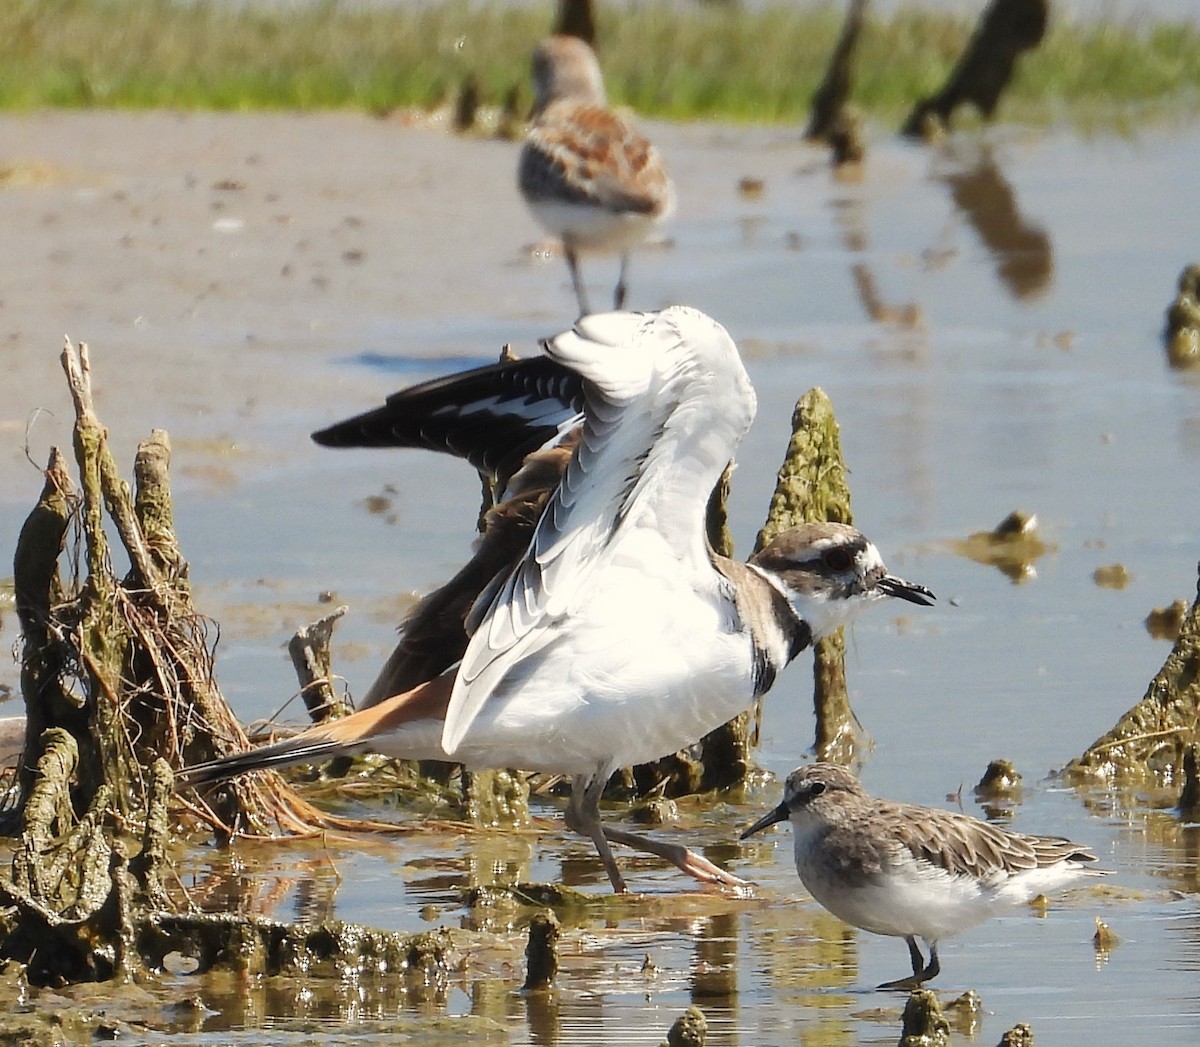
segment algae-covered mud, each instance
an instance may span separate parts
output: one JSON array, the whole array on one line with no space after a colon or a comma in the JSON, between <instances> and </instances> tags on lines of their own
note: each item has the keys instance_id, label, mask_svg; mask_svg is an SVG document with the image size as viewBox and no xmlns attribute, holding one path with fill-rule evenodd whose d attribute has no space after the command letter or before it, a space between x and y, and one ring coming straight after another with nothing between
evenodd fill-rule
<instances>
[{"instance_id":1,"label":"algae-covered mud","mask_svg":"<svg viewBox=\"0 0 1200 1047\"><path fill-rule=\"evenodd\" d=\"M729 525L744 556L763 520L797 397L819 384L836 408L856 517L895 570L938 591L938 607L863 619L847 638L850 697L871 748L862 773L872 792L1002 819L1024 831L1065 834L1093 848L1113 874L1100 891L1079 890L942 943L946 977L932 984L944 1005L974 988L982 1006L949 1017L951 1036L990 1044L1025 1022L1042 1043L1192 1042L1200 952L1196 826L1175 813L1176 790L1070 789L1051 777L1141 698L1170 649L1143 626L1149 612L1195 593L1200 397L1195 371L1172 368L1162 341L1163 315L1200 240L1194 193L1200 134L1189 124L1089 136L998 127L926 148L873 128L859 181L836 179L824 154L791 131L651 124L679 185L680 209L666 243L638 254L631 276L631 305L693 304L723 321L743 348L760 408L733 477ZM457 139L368 117L56 113L0 117L0 213L10 274L0 295L4 390L0 405L0 544L10 550L39 491L50 444L70 447L71 407L58 366L64 330L91 343L95 401L122 464L155 426L171 431L174 517L197 609L220 622L216 674L243 719L272 715L297 689L285 644L297 626L349 605L333 636L334 667L355 695L367 688L413 595L442 580L465 559L478 509L478 482L462 464L429 455L321 451L306 434L413 380L493 359L505 341L521 349L571 323L573 299L559 259L546 260L514 189L515 145ZM37 1013L124 1023L151 1042L228 1043L408 1035L423 1043L659 1043L691 1003L704 1010L708 1043L897 1042L905 999L871 989L894 972L896 943L850 930L803 898L785 832L734 840L779 793L767 782L742 796L679 800L666 827L757 886L750 899L692 892L675 872L636 858L626 866L637 897L613 899L588 844L565 838L555 799L535 795L529 827L462 832L433 795L380 805L343 793L338 812L392 818L410 831L370 842L189 848L169 855L193 903L283 921L347 921L405 934L447 929L454 962L416 972L367 970L201 978L189 956L170 957L152 984L32 991L9 971L6 991ZM813 738L810 662L783 676L764 706L760 763L776 776L794 767ZM1038 552L1018 574L954 549L1017 510L1037 516ZM529 923L549 907L560 925L554 989L525 993ZM973 797L972 788L993 760L1008 760L1021 788ZM0 641L16 640L9 583L0 584ZM1093 572L1116 563L1128 572L1123 589L1096 586ZM16 667L2 665L0 686L17 689ZM747 177L763 185L752 199L737 192ZM573 889L549 896L527 885L550 883Z\"/></svg>"}]
</instances>

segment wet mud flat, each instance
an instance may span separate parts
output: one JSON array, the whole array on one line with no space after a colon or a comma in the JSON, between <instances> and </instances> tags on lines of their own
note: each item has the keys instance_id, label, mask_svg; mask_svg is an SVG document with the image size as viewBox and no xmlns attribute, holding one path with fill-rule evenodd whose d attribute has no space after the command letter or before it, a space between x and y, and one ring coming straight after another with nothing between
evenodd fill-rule
<instances>
[{"instance_id":1,"label":"wet mud flat","mask_svg":"<svg viewBox=\"0 0 1200 1047\"><path fill-rule=\"evenodd\" d=\"M820 153L780 130L653 126L681 190L669 244L635 257L630 303L639 308L686 301L721 319L740 342L759 395L759 418L740 456L731 511L738 546L745 551L761 518L795 398L820 383L838 409L859 519L893 566L944 595L937 613L861 622L849 640L854 708L876 744L863 773L874 792L936 805L963 786L963 806L988 760L1007 755L1025 776L1020 802L996 813L1024 831L1063 833L1090 845L1115 872L1112 897L1068 894L1042 913L1015 912L947 944L937 988L946 998L975 987L985 1005L977 1043L1026 1020L1046 1042L1094 1043L1096 1033L1189 1043L1199 951L1195 830L1155 791L1071 791L1045 778L1102 733L1140 696L1168 650L1141 625L1149 610L1195 591L1195 468L1200 417L1195 375L1169 367L1158 336L1179 273L1200 241L1188 195L1200 149L1194 127L1166 127L1089 139L1001 127L930 150L878 138L858 183L835 180ZM64 329L94 346L101 414L127 452L156 425L173 433L178 522L202 608L222 623L217 675L244 718L271 714L295 687L280 646L331 590L353 607L334 649L353 690L369 684L410 595L439 582L464 558L479 497L470 471L428 456L335 455L308 445L306 433L414 379L491 359L504 341L527 344L570 323L572 301L562 261L525 252L536 235L511 186L516 149L363 118L95 114L4 116L1 204L15 259L0 311L5 376L0 534L10 547L42 479L23 454L30 411L30 454L40 465L71 419L56 362ZM757 900L686 894L678 876L637 860L629 868L638 899L613 904L587 847L564 838L551 800L532 833L419 831L367 847L201 849L180 859L185 882L197 895L288 920L338 918L409 933L482 922L495 947L474 946L463 972L429 988L377 975L204 984L181 969L147 989L174 1009L148 1012L154 1038L219 1041L374 1033L393 1019L434 1039L460 1018L504 1023L496 1042L657 1042L689 1003L706 1010L712 1043L787 1043L798 1035L895 1043L902 1001L870 990L896 973L897 943L850 931L803 898L785 832L737 846L735 835L778 797L770 784L757 794L684 808L680 830L709 856L759 883ZM557 881L597 894L599 910L565 917L553 1011L520 995L529 906L483 920L462 892L474 884ZM1019 507L1036 513L1050 549L1019 582L948 547ZM807 670L795 665L768 698L761 763L778 776L798 762L811 739ZM102 1010L101 986L63 996L27 994L39 1007ZM1123 589L1096 585L1094 572L1119 562L1129 573ZM1121 939L1109 952L1092 945L1098 915ZM763 180L757 200L737 192L745 175ZM394 812L420 826L422 809Z\"/></svg>"}]
</instances>

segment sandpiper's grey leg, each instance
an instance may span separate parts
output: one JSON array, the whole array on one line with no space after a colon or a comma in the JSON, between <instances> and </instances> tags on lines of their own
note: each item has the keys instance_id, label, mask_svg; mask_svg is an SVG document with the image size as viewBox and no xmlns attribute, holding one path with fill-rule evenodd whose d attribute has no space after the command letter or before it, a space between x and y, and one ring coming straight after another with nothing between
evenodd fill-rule
<instances>
[{"instance_id":1,"label":"sandpiper's grey leg","mask_svg":"<svg viewBox=\"0 0 1200 1047\"><path fill-rule=\"evenodd\" d=\"M877 987L882 990L896 989L908 991L918 988L924 983L936 975L940 970L936 954L936 943L931 945L931 957L929 965L925 965L924 958L914 936L906 936L905 940L908 945L913 972L912 976L883 983Z\"/></svg>"}]
</instances>

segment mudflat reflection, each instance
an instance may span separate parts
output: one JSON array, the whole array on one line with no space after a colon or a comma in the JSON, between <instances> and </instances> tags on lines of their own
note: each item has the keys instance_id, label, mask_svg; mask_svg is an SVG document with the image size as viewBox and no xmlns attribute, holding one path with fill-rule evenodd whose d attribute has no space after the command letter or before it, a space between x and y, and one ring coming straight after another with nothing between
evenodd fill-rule
<instances>
[{"instance_id":1,"label":"mudflat reflection","mask_svg":"<svg viewBox=\"0 0 1200 1047\"><path fill-rule=\"evenodd\" d=\"M1013 298L1026 299L1043 295L1051 284L1054 271L1053 248L1049 234L1040 226L1026 218L1021 212L1014 188L1001 171L991 147L985 142L947 153L947 161L964 165L940 175L940 179L949 187L954 205L980 237L996 265L996 276ZM970 149L974 156L964 155Z\"/></svg>"}]
</instances>

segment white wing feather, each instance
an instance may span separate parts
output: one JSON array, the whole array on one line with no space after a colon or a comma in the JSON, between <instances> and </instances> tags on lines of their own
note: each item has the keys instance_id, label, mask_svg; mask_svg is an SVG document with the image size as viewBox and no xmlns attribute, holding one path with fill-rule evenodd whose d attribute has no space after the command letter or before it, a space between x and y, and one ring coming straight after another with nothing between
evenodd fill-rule
<instances>
[{"instance_id":1,"label":"white wing feather","mask_svg":"<svg viewBox=\"0 0 1200 1047\"><path fill-rule=\"evenodd\" d=\"M709 571L704 519L709 495L754 416L755 396L734 344L721 325L695 310L677 307L655 314L611 313L585 317L571 330L542 345L546 353L586 378L583 439L535 530L529 549L501 587L487 594L491 601L468 645L453 688L441 743L453 755L490 695L515 666L554 639L559 623L576 612L620 544L646 527L657 531L678 554L681 573Z\"/></svg>"}]
</instances>

